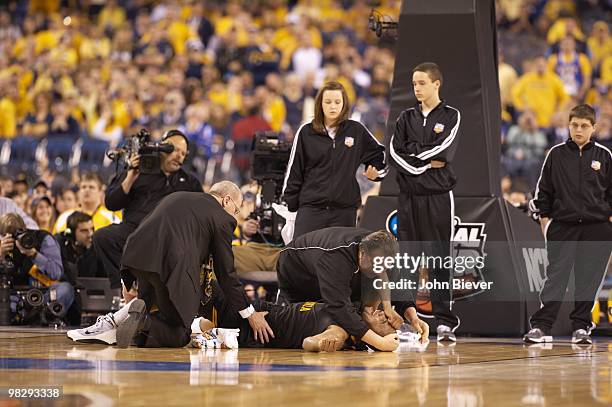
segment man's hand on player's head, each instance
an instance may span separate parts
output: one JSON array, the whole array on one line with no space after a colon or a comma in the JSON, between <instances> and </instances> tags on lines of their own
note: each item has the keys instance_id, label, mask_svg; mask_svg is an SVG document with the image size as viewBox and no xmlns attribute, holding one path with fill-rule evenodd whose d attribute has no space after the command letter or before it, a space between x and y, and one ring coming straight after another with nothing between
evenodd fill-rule
<instances>
[{"instance_id":1,"label":"man's hand on player's head","mask_svg":"<svg viewBox=\"0 0 612 407\"><path fill-rule=\"evenodd\" d=\"M387 303L383 302L384 305L385 303L384 310L385 316L386 316L390 325L395 329L399 329L399 327L403 324L404 320L390 305L390 303Z\"/></svg>"},{"instance_id":2,"label":"man's hand on player's head","mask_svg":"<svg viewBox=\"0 0 612 407\"><path fill-rule=\"evenodd\" d=\"M266 312L256 312L251 315L248 319L250 325L254 332L254 337L255 341L259 341L263 344L268 343L270 339L275 337L273 331L264 317L268 314L267 310Z\"/></svg>"}]
</instances>

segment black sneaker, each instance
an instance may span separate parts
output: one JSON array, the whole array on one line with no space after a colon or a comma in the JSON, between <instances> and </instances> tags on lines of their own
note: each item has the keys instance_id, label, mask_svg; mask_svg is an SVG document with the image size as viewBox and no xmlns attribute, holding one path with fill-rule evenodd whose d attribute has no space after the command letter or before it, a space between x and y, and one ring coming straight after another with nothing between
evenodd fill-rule
<instances>
[{"instance_id":1,"label":"black sneaker","mask_svg":"<svg viewBox=\"0 0 612 407\"><path fill-rule=\"evenodd\" d=\"M582 329L578 329L573 332L572 337L572 344L575 344L588 345L592 344L592 339L590 335L586 330Z\"/></svg>"},{"instance_id":2,"label":"black sneaker","mask_svg":"<svg viewBox=\"0 0 612 407\"><path fill-rule=\"evenodd\" d=\"M128 318L122 323L118 325L116 335L117 347L121 348L125 348L129 347L138 331L142 328L146 313L146 303L141 299L135 299L130 305L128 313Z\"/></svg>"},{"instance_id":3,"label":"black sneaker","mask_svg":"<svg viewBox=\"0 0 612 407\"><path fill-rule=\"evenodd\" d=\"M553 337L550 335L545 333L542 329L538 328L532 328L528 333L524 335L523 339L525 343L544 343L553 341Z\"/></svg>"}]
</instances>

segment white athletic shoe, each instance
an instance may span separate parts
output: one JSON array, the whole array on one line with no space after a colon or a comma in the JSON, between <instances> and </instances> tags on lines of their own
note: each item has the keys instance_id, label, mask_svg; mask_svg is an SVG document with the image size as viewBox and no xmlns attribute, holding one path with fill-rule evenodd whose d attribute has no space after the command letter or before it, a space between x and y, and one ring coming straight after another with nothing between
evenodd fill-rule
<instances>
[{"instance_id":1,"label":"white athletic shoe","mask_svg":"<svg viewBox=\"0 0 612 407\"><path fill-rule=\"evenodd\" d=\"M117 325L114 320L113 313L107 313L109 314L99 316L97 319L95 324L89 327L80 329L71 330L67 331L67 336L74 341L83 341L87 340L96 341L100 341L111 345L116 343L116 337Z\"/></svg>"},{"instance_id":2,"label":"white athletic shoe","mask_svg":"<svg viewBox=\"0 0 612 407\"><path fill-rule=\"evenodd\" d=\"M238 349L238 341L239 329L232 329L214 328L200 334L197 334L192 337L191 343L192 347L202 349L219 349L223 348L230 349Z\"/></svg>"},{"instance_id":3,"label":"white athletic shoe","mask_svg":"<svg viewBox=\"0 0 612 407\"><path fill-rule=\"evenodd\" d=\"M403 323L397 331L398 337L401 343L417 343L421 339L421 335L413 329L411 325L407 323Z\"/></svg>"}]
</instances>

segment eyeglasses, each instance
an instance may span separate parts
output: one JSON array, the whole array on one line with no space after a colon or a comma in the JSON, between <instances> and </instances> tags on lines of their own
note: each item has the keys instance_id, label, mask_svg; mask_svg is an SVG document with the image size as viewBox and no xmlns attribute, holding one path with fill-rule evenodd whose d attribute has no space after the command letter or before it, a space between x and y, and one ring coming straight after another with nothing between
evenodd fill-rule
<instances>
[{"instance_id":1,"label":"eyeglasses","mask_svg":"<svg viewBox=\"0 0 612 407\"><path fill-rule=\"evenodd\" d=\"M583 131L587 130L592 127L592 125L588 123L584 123L580 125L580 124L572 122L568 125L574 130L582 129Z\"/></svg>"},{"instance_id":2,"label":"eyeglasses","mask_svg":"<svg viewBox=\"0 0 612 407\"><path fill-rule=\"evenodd\" d=\"M231 200L235 207L235 210L233 214L235 216L239 214L240 213L240 209L233 199L228 194L229 199Z\"/></svg>"}]
</instances>

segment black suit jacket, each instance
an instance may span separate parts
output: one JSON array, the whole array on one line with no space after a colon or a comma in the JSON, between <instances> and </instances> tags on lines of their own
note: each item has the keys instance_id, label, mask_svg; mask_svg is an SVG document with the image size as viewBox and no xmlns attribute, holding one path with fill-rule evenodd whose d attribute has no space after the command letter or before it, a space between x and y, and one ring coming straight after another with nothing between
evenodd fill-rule
<instances>
[{"instance_id":1,"label":"black suit jacket","mask_svg":"<svg viewBox=\"0 0 612 407\"><path fill-rule=\"evenodd\" d=\"M233 233L236 226L236 220L223 210L222 206L210 194L194 192L176 192L163 199L150 215L145 218L140 225L127 240L121 262L122 268L130 268L158 274L168 289L170 298L181 316L186 327L190 326L193 319L197 314L201 295L200 290L200 267L212 255L216 277L223 291L235 308L230 311L235 312L248 308L249 303L234 268L234 259L231 245Z\"/></svg>"}]
</instances>

